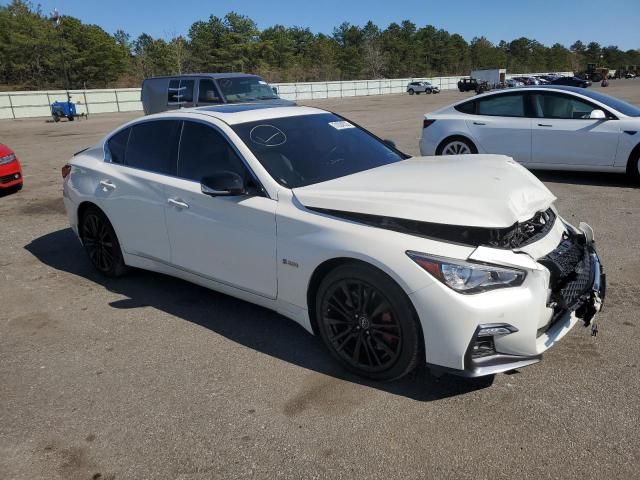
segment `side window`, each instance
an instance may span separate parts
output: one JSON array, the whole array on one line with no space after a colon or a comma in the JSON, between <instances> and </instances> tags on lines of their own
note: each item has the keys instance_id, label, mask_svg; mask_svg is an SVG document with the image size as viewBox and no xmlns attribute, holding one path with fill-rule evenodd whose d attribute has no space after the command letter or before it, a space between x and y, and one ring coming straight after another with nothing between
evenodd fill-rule
<instances>
[{"instance_id":1,"label":"side window","mask_svg":"<svg viewBox=\"0 0 640 480\"><path fill-rule=\"evenodd\" d=\"M471 101L455 106L454 108L460 112L468 114L474 114L475 112L475 101Z\"/></svg>"},{"instance_id":2,"label":"side window","mask_svg":"<svg viewBox=\"0 0 640 480\"><path fill-rule=\"evenodd\" d=\"M175 175L177 140L180 123L178 120L157 120L137 124L132 127L126 151L126 165L153 172L164 174Z\"/></svg>"},{"instance_id":3,"label":"side window","mask_svg":"<svg viewBox=\"0 0 640 480\"><path fill-rule=\"evenodd\" d=\"M128 128L119 132L108 140L107 145L107 152L108 158L112 163L119 164L125 164L125 153L131 128Z\"/></svg>"},{"instance_id":4,"label":"side window","mask_svg":"<svg viewBox=\"0 0 640 480\"><path fill-rule=\"evenodd\" d=\"M218 94L213 80L209 79L201 79L199 82L198 105L218 104L221 103L221 99Z\"/></svg>"},{"instance_id":5,"label":"side window","mask_svg":"<svg viewBox=\"0 0 640 480\"><path fill-rule=\"evenodd\" d=\"M477 113L481 115L516 117L524 117L524 96L517 94L515 95L496 95L476 101L478 102Z\"/></svg>"},{"instance_id":6,"label":"side window","mask_svg":"<svg viewBox=\"0 0 640 480\"><path fill-rule=\"evenodd\" d=\"M180 89L179 93L180 97L180 103L193 103L194 99L193 95L195 80L186 80L182 79L180 82Z\"/></svg>"},{"instance_id":7,"label":"side window","mask_svg":"<svg viewBox=\"0 0 640 480\"><path fill-rule=\"evenodd\" d=\"M588 119L591 112L595 107L588 103L572 97L564 95L537 94L532 96L534 110L536 117L541 118L566 119Z\"/></svg>"},{"instance_id":8,"label":"side window","mask_svg":"<svg viewBox=\"0 0 640 480\"><path fill-rule=\"evenodd\" d=\"M168 104L174 104L179 103L179 91L180 81L177 79L173 79L169 81L168 94Z\"/></svg>"},{"instance_id":9,"label":"side window","mask_svg":"<svg viewBox=\"0 0 640 480\"><path fill-rule=\"evenodd\" d=\"M223 136L214 128L198 122L185 121L183 127L179 154L177 175L182 178L199 182L203 177L208 176L220 171L231 171L239 174L242 178L247 179L248 172L244 164Z\"/></svg>"},{"instance_id":10,"label":"side window","mask_svg":"<svg viewBox=\"0 0 640 480\"><path fill-rule=\"evenodd\" d=\"M193 101L194 80L173 79L169 81L168 94L168 104L177 104L181 105L185 103L192 103Z\"/></svg>"}]
</instances>

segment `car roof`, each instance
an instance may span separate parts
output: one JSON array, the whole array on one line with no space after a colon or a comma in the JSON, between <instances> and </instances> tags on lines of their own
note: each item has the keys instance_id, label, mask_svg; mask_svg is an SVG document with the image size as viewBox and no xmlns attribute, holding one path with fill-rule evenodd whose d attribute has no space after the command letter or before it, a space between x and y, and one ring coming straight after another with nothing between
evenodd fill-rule
<instances>
[{"instance_id":1,"label":"car roof","mask_svg":"<svg viewBox=\"0 0 640 480\"><path fill-rule=\"evenodd\" d=\"M483 96L481 97L503 93L509 93L521 91L543 90L544 91L562 91L580 94L584 96L589 96L585 94L585 89L579 87L560 85L553 85L529 85L518 87L511 88L507 89L493 90L486 92L477 97Z\"/></svg>"},{"instance_id":2,"label":"car roof","mask_svg":"<svg viewBox=\"0 0 640 480\"><path fill-rule=\"evenodd\" d=\"M255 77L260 78L258 75L242 73L240 72L233 72L229 73L193 73L172 75L156 76L148 78L144 80L159 79L169 78L188 77L207 77L217 79L227 78L250 77Z\"/></svg>"},{"instance_id":3,"label":"car roof","mask_svg":"<svg viewBox=\"0 0 640 480\"><path fill-rule=\"evenodd\" d=\"M230 125L263 120L296 116L330 113L330 112L318 108L302 106L281 106L257 103L247 103L245 104L226 104L211 106L191 108L169 111L153 115L156 118L161 118L166 116L187 115L197 114L218 119Z\"/></svg>"}]
</instances>

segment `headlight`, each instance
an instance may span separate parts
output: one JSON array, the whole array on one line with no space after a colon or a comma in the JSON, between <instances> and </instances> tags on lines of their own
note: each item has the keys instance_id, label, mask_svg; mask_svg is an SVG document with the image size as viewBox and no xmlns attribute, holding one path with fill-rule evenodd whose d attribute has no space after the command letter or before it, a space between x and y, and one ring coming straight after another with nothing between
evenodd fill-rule
<instances>
[{"instance_id":1,"label":"headlight","mask_svg":"<svg viewBox=\"0 0 640 480\"><path fill-rule=\"evenodd\" d=\"M438 280L459 293L477 293L500 288L520 286L523 282L527 274L523 270L473 263L425 254L420 252L406 251L407 255L415 262Z\"/></svg>"},{"instance_id":2,"label":"headlight","mask_svg":"<svg viewBox=\"0 0 640 480\"><path fill-rule=\"evenodd\" d=\"M16 160L16 155L13 153L10 154L3 157L0 157L0 165L2 165L10 163L15 160Z\"/></svg>"}]
</instances>

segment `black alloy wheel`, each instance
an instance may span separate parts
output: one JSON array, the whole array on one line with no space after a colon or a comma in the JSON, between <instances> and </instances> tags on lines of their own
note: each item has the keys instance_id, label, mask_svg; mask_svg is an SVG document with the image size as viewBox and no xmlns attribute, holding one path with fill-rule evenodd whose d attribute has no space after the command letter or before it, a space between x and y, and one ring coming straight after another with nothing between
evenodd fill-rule
<instances>
[{"instance_id":1,"label":"black alloy wheel","mask_svg":"<svg viewBox=\"0 0 640 480\"><path fill-rule=\"evenodd\" d=\"M81 236L84 247L92 263L97 270L104 275L110 277L116 277L122 275L126 270L118 240L114 230L106 216L98 209L91 208L83 214L81 226Z\"/></svg>"},{"instance_id":2,"label":"black alloy wheel","mask_svg":"<svg viewBox=\"0 0 640 480\"><path fill-rule=\"evenodd\" d=\"M323 280L319 292L317 306L317 317L323 339L334 356L349 370L364 376L378 380L390 380L401 377L415 367L420 349L420 336L415 315L407 297L397 284L383 273L366 265L353 264L340 267L332 272Z\"/></svg>"}]
</instances>

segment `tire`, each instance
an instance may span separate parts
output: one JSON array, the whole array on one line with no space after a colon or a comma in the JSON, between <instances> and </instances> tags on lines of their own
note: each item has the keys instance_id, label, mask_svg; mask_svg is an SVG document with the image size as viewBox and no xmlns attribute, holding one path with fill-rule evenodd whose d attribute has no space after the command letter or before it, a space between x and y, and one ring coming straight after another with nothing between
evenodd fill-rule
<instances>
[{"instance_id":1,"label":"tire","mask_svg":"<svg viewBox=\"0 0 640 480\"><path fill-rule=\"evenodd\" d=\"M53 119L55 123L56 121L56 123L60 121L60 117L57 115L53 115Z\"/></svg>"},{"instance_id":2,"label":"tire","mask_svg":"<svg viewBox=\"0 0 640 480\"><path fill-rule=\"evenodd\" d=\"M451 155L474 154L478 153L476 146L469 140L464 137L458 136L453 136L442 141L436 150L436 155Z\"/></svg>"},{"instance_id":3,"label":"tire","mask_svg":"<svg viewBox=\"0 0 640 480\"><path fill-rule=\"evenodd\" d=\"M417 316L406 294L392 279L378 269L363 263L348 263L340 266L328 273L320 284L316 294L316 319L321 338L333 356L349 371L372 380L389 381L403 377L415 368L422 356L424 342Z\"/></svg>"},{"instance_id":4,"label":"tire","mask_svg":"<svg viewBox=\"0 0 640 480\"><path fill-rule=\"evenodd\" d=\"M627 174L634 183L640 184L640 145L635 148L630 157L627 167Z\"/></svg>"},{"instance_id":5,"label":"tire","mask_svg":"<svg viewBox=\"0 0 640 480\"><path fill-rule=\"evenodd\" d=\"M431 89L426 89L428 90L425 90L426 95L427 94L431 94L433 93Z\"/></svg>"},{"instance_id":6,"label":"tire","mask_svg":"<svg viewBox=\"0 0 640 480\"><path fill-rule=\"evenodd\" d=\"M118 277L124 275L128 269L124 262L123 256L117 236L111 224L105 214L96 207L89 207L83 214L80 223L79 230L83 245L92 264L102 275L112 278Z\"/></svg>"},{"instance_id":7,"label":"tire","mask_svg":"<svg viewBox=\"0 0 640 480\"><path fill-rule=\"evenodd\" d=\"M414 95L415 91L413 89L409 89L408 91L409 95Z\"/></svg>"}]
</instances>

